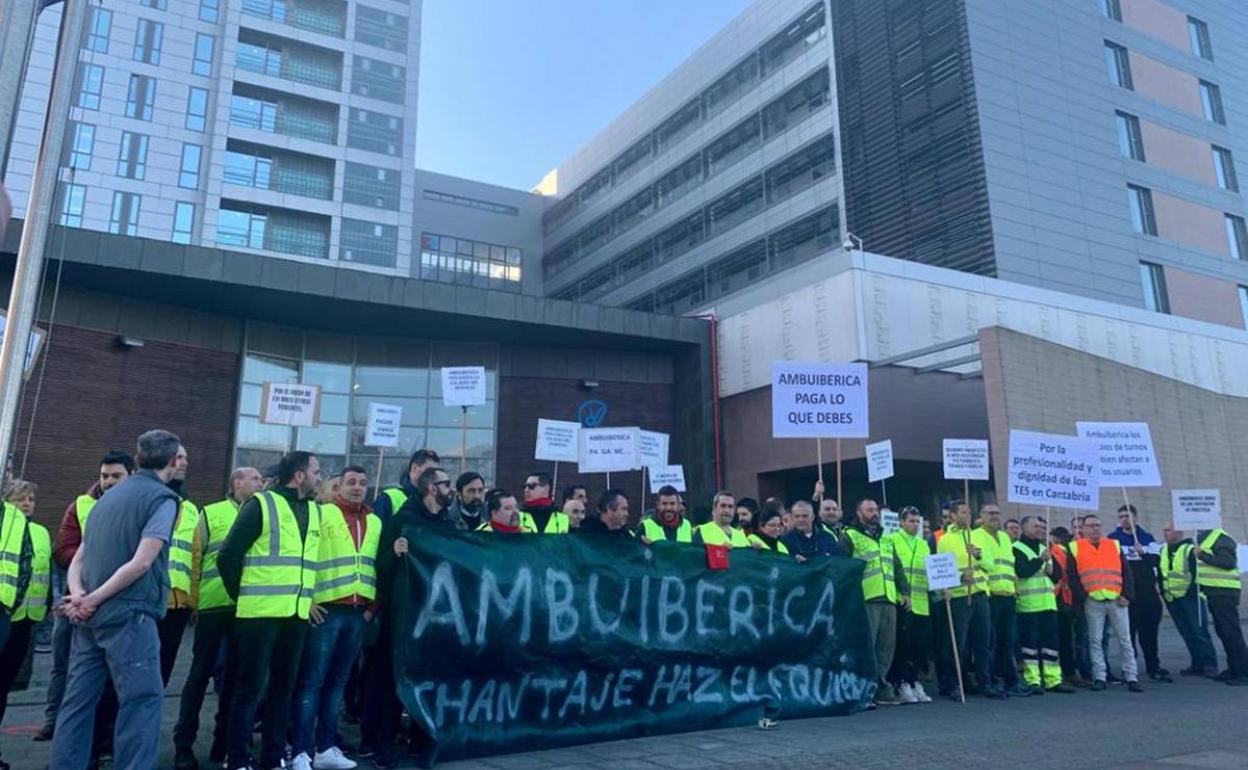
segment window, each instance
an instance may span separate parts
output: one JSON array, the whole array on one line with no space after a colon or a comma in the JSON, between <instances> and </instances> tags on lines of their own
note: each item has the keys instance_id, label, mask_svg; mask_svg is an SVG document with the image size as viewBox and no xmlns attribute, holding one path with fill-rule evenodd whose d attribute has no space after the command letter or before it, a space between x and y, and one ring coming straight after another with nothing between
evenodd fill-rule
<instances>
[{"instance_id":1,"label":"window","mask_svg":"<svg viewBox=\"0 0 1248 770\"><path fill-rule=\"evenodd\" d=\"M131 74L129 83L126 109L125 113L127 117L148 121L152 119L155 90L155 80L147 76Z\"/></svg>"},{"instance_id":2,"label":"window","mask_svg":"<svg viewBox=\"0 0 1248 770\"><path fill-rule=\"evenodd\" d=\"M1129 56L1126 48L1110 41L1104 41L1106 62L1109 78L1113 84L1129 90L1133 90L1133 83L1130 69Z\"/></svg>"},{"instance_id":3,"label":"window","mask_svg":"<svg viewBox=\"0 0 1248 770\"><path fill-rule=\"evenodd\" d=\"M215 43L215 36L199 33L196 38L193 68L194 75L211 76L213 63Z\"/></svg>"},{"instance_id":4,"label":"window","mask_svg":"<svg viewBox=\"0 0 1248 770\"><path fill-rule=\"evenodd\" d=\"M217 243L222 245L241 246L259 249L264 248L264 242L267 217L263 214L225 209L220 209L218 223Z\"/></svg>"},{"instance_id":5,"label":"window","mask_svg":"<svg viewBox=\"0 0 1248 770\"><path fill-rule=\"evenodd\" d=\"M343 188L343 202L397 211L400 206L402 174L399 170L381 168L348 161L345 165ZM426 198L430 191L425 190Z\"/></svg>"},{"instance_id":6,"label":"window","mask_svg":"<svg viewBox=\"0 0 1248 770\"><path fill-rule=\"evenodd\" d=\"M1156 221L1151 194L1151 190L1134 185L1127 185L1133 226L1135 232L1147 235L1157 236Z\"/></svg>"},{"instance_id":7,"label":"window","mask_svg":"<svg viewBox=\"0 0 1248 770\"><path fill-rule=\"evenodd\" d=\"M487 211L493 213L519 216L519 209L515 206L428 189L424 189L421 196L425 199ZM380 178L381 169L377 169Z\"/></svg>"},{"instance_id":8,"label":"window","mask_svg":"<svg viewBox=\"0 0 1248 770\"><path fill-rule=\"evenodd\" d=\"M356 108L351 111L352 118L348 126L347 146L350 147L393 156L402 155L403 139L403 120L395 116Z\"/></svg>"},{"instance_id":9,"label":"window","mask_svg":"<svg viewBox=\"0 0 1248 770\"><path fill-rule=\"evenodd\" d=\"M1242 286L1238 286L1238 293L1241 309L1241 315L1246 326L1248 326L1248 287L1240 285Z\"/></svg>"},{"instance_id":10,"label":"window","mask_svg":"<svg viewBox=\"0 0 1248 770\"><path fill-rule=\"evenodd\" d=\"M194 215L194 204L187 202L177 202L175 206L173 230L171 238L172 242L180 244L189 244L193 233Z\"/></svg>"},{"instance_id":11,"label":"window","mask_svg":"<svg viewBox=\"0 0 1248 770\"><path fill-rule=\"evenodd\" d=\"M1116 116L1120 150L1123 156L1140 161L1145 161L1145 156L1139 121L1138 117L1118 110Z\"/></svg>"},{"instance_id":12,"label":"window","mask_svg":"<svg viewBox=\"0 0 1248 770\"><path fill-rule=\"evenodd\" d=\"M1225 220L1229 251L1232 257L1239 260L1248 260L1248 228L1243 217L1226 213Z\"/></svg>"},{"instance_id":13,"label":"window","mask_svg":"<svg viewBox=\"0 0 1248 770\"><path fill-rule=\"evenodd\" d=\"M421 233L421 252L418 276L423 279L463 285L475 285L480 287L519 291L522 267L521 250L517 248L428 233Z\"/></svg>"},{"instance_id":14,"label":"window","mask_svg":"<svg viewBox=\"0 0 1248 770\"><path fill-rule=\"evenodd\" d=\"M95 126L89 124L75 123L72 130L68 156L68 164L69 168L88 170L91 163L95 133Z\"/></svg>"},{"instance_id":15,"label":"window","mask_svg":"<svg viewBox=\"0 0 1248 770\"><path fill-rule=\"evenodd\" d=\"M272 181L272 170L273 164L270 158L233 150L229 150L226 155L224 179L227 183L262 189L269 189Z\"/></svg>"},{"instance_id":16,"label":"window","mask_svg":"<svg viewBox=\"0 0 1248 770\"><path fill-rule=\"evenodd\" d=\"M85 185L69 184L64 187L63 200L60 221L61 226L82 227L83 213L85 207L86 189Z\"/></svg>"},{"instance_id":17,"label":"window","mask_svg":"<svg viewBox=\"0 0 1248 770\"><path fill-rule=\"evenodd\" d=\"M104 74L103 67L91 64L86 64L81 67L78 93L77 106L86 109L99 110Z\"/></svg>"},{"instance_id":18,"label":"window","mask_svg":"<svg viewBox=\"0 0 1248 770\"><path fill-rule=\"evenodd\" d=\"M146 7L162 11L167 10L167 0L141 0L140 5Z\"/></svg>"},{"instance_id":19,"label":"window","mask_svg":"<svg viewBox=\"0 0 1248 770\"><path fill-rule=\"evenodd\" d=\"M274 132L276 128L277 106L275 102L233 94L231 100L230 122L241 127L256 129L268 132Z\"/></svg>"},{"instance_id":20,"label":"window","mask_svg":"<svg viewBox=\"0 0 1248 770\"><path fill-rule=\"evenodd\" d=\"M1161 265L1145 262L1140 262L1140 271L1143 289L1145 308L1154 312L1170 314L1170 309L1164 271Z\"/></svg>"},{"instance_id":21,"label":"window","mask_svg":"<svg viewBox=\"0 0 1248 770\"><path fill-rule=\"evenodd\" d=\"M1207 23L1188 15L1187 22L1192 53L1202 59L1213 61L1212 48Z\"/></svg>"},{"instance_id":22,"label":"window","mask_svg":"<svg viewBox=\"0 0 1248 770\"><path fill-rule=\"evenodd\" d=\"M179 187L193 189L198 188L202 153L202 146L188 143L183 145L179 177Z\"/></svg>"},{"instance_id":23,"label":"window","mask_svg":"<svg viewBox=\"0 0 1248 770\"><path fill-rule=\"evenodd\" d=\"M1214 145L1212 149L1212 154L1218 185L1222 190L1235 191L1239 190L1236 172L1235 172L1233 156L1230 150Z\"/></svg>"},{"instance_id":24,"label":"window","mask_svg":"<svg viewBox=\"0 0 1248 770\"><path fill-rule=\"evenodd\" d=\"M109 228L109 233L133 236L137 234L137 228L141 198L138 194L122 192L115 192L113 202Z\"/></svg>"},{"instance_id":25,"label":"window","mask_svg":"<svg viewBox=\"0 0 1248 770\"><path fill-rule=\"evenodd\" d=\"M1219 86L1208 81L1200 80L1200 88L1202 103L1205 119L1224 126L1226 122Z\"/></svg>"},{"instance_id":26,"label":"window","mask_svg":"<svg viewBox=\"0 0 1248 770\"><path fill-rule=\"evenodd\" d=\"M209 94L206 89L191 87L188 92L188 99L186 113L185 128L196 131L204 131L206 127Z\"/></svg>"},{"instance_id":27,"label":"window","mask_svg":"<svg viewBox=\"0 0 1248 770\"><path fill-rule=\"evenodd\" d=\"M145 175L148 145L148 136L141 134L125 131L122 134L117 171L117 175L122 177L139 180L143 180Z\"/></svg>"},{"instance_id":28,"label":"window","mask_svg":"<svg viewBox=\"0 0 1248 770\"><path fill-rule=\"evenodd\" d=\"M200 0L199 7L199 19L208 22L217 22L219 14L219 0Z\"/></svg>"},{"instance_id":29,"label":"window","mask_svg":"<svg viewBox=\"0 0 1248 770\"><path fill-rule=\"evenodd\" d=\"M87 24L88 33L83 46L88 50L100 53L108 53L109 35L110 35L112 14L109 10L94 5L89 7L89 14Z\"/></svg>"},{"instance_id":30,"label":"window","mask_svg":"<svg viewBox=\"0 0 1248 770\"><path fill-rule=\"evenodd\" d=\"M409 23L406 17L371 8L364 5L357 5L356 10L355 41L398 52L407 52L407 47Z\"/></svg>"},{"instance_id":31,"label":"window","mask_svg":"<svg viewBox=\"0 0 1248 770\"><path fill-rule=\"evenodd\" d=\"M1100 0L1102 13L1107 18L1121 22L1122 16L1120 0Z\"/></svg>"},{"instance_id":32,"label":"window","mask_svg":"<svg viewBox=\"0 0 1248 770\"><path fill-rule=\"evenodd\" d=\"M163 31L163 24L144 18L139 18L136 30L133 59L153 65L159 65Z\"/></svg>"},{"instance_id":33,"label":"window","mask_svg":"<svg viewBox=\"0 0 1248 770\"><path fill-rule=\"evenodd\" d=\"M341 241L339 257L343 261L386 267L395 267L397 259L398 243L397 227L343 217L341 224Z\"/></svg>"}]
</instances>

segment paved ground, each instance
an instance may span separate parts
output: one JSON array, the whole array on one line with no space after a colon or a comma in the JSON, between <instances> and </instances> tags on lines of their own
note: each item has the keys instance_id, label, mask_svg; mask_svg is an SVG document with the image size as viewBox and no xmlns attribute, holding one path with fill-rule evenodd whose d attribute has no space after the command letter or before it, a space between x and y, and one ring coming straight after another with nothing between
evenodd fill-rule
<instances>
[{"instance_id":1,"label":"paved ground","mask_svg":"<svg viewBox=\"0 0 1248 770\"><path fill-rule=\"evenodd\" d=\"M1102 694L1082 691L1074 695L1051 695L1001 702L976 700L964 706L948 702L889 708L853 717L791 721L770 732L740 728L634 740L441 764L441 770L570 770L574 768L610 768L614 770L674 770L708 768L854 768L858 770L918 766L928 770L996 770L1013 767L1029 770L1076 770L1087 767L1108 770L1243 770L1248 767L1248 688L1232 688L1214 682L1176 677L1175 685L1147 684L1145 694L1132 694L1117 686ZM33 689L13 694L2 732L3 757L17 770L41 770L47 766L51 746L32 742L29 736L41 725L49 655L38 655ZM1168 624L1163 626L1163 664L1176 671L1188 662L1177 635ZM162 734L171 735L178 701L175 692L165 700ZM161 768L172 767L172 748L167 740L162 743ZM190 653L186 648L172 688L179 688ZM208 728L204 728L198 754L206 759ZM216 700L211 697L204 713L210 714Z\"/></svg>"}]
</instances>

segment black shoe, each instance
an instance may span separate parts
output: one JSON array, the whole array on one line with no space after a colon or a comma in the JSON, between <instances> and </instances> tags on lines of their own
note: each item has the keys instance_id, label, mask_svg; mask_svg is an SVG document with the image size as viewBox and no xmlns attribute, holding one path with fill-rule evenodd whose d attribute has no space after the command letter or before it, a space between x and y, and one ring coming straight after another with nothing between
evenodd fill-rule
<instances>
[{"instance_id":1,"label":"black shoe","mask_svg":"<svg viewBox=\"0 0 1248 770\"><path fill-rule=\"evenodd\" d=\"M377 753L375 748L371 745L362 743L355 755L356 758L371 758Z\"/></svg>"},{"instance_id":2,"label":"black shoe","mask_svg":"<svg viewBox=\"0 0 1248 770\"><path fill-rule=\"evenodd\" d=\"M1028 687L1029 695L1036 696L1044 695L1045 693L1044 688L1038 685Z\"/></svg>"},{"instance_id":3,"label":"black shoe","mask_svg":"<svg viewBox=\"0 0 1248 770\"><path fill-rule=\"evenodd\" d=\"M1133 681L1128 683L1128 690L1133 693L1143 693L1144 689L1138 681Z\"/></svg>"},{"instance_id":4,"label":"black shoe","mask_svg":"<svg viewBox=\"0 0 1248 770\"><path fill-rule=\"evenodd\" d=\"M1103 691L1107 689L1107 684L1105 680L1094 680L1091 686L1091 691Z\"/></svg>"},{"instance_id":5,"label":"black shoe","mask_svg":"<svg viewBox=\"0 0 1248 770\"><path fill-rule=\"evenodd\" d=\"M1008 698L1007 692L1003 689L999 687L994 686L985 689L982 694L989 699L1000 700L1004 700Z\"/></svg>"},{"instance_id":6,"label":"black shoe","mask_svg":"<svg viewBox=\"0 0 1248 770\"><path fill-rule=\"evenodd\" d=\"M1077 693L1077 689L1069 684L1062 683L1049 689L1050 692L1065 694L1072 694Z\"/></svg>"},{"instance_id":7,"label":"black shoe","mask_svg":"<svg viewBox=\"0 0 1248 770\"><path fill-rule=\"evenodd\" d=\"M1207 675L1207 670L1202 667L1192 666L1179 671L1180 676L1191 677L1203 677Z\"/></svg>"},{"instance_id":8,"label":"black shoe","mask_svg":"<svg viewBox=\"0 0 1248 770\"><path fill-rule=\"evenodd\" d=\"M1248 677L1237 677L1225 680L1224 683L1230 686L1248 686Z\"/></svg>"},{"instance_id":9,"label":"black shoe","mask_svg":"<svg viewBox=\"0 0 1248 770\"><path fill-rule=\"evenodd\" d=\"M372 762L376 767L382 770L389 770L393 768L397 768L399 764L398 758L393 751L384 751L377 754L373 757Z\"/></svg>"},{"instance_id":10,"label":"black shoe","mask_svg":"<svg viewBox=\"0 0 1248 770\"><path fill-rule=\"evenodd\" d=\"M175 749L174 766L175 770L198 770L199 764L192 750L188 749Z\"/></svg>"},{"instance_id":11,"label":"black shoe","mask_svg":"<svg viewBox=\"0 0 1248 770\"><path fill-rule=\"evenodd\" d=\"M1218 681L1226 681L1235 678L1235 676L1230 670L1226 670L1219 673L1213 676L1212 678Z\"/></svg>"},{"instance_id":12,"label":"black shoe","mask_svg":"<svg viewBox=\"0 0 1248 770\"><path fill-rule=\"evenodd\" d=\"M963 697L958 693L954 693L949 695L945 696L949 700L953 702L961 702Z\"/></svg>"},{"instance_id":13,"label":"black shoe","mask_svg":"<svg viewBox=\"0 0 1248 770\"><path fill-rule=\"evenodd\" d=\"M1157 672L1151 673L1148 676L1151 681L1162 683L1173 683L1173 680L1164 669Z\"/></svg>"},{"instance_id":14,"label":"black shoe","mask_svg":"<svg viewBox=\"0 0 1248 770\"><path fill-rule=\"evenodd\" d=\"M54 727L50 725L45 725L34 734L32 740L36 742L44 742L52 740L54 735Z\"/></svg>"}]
</instances>

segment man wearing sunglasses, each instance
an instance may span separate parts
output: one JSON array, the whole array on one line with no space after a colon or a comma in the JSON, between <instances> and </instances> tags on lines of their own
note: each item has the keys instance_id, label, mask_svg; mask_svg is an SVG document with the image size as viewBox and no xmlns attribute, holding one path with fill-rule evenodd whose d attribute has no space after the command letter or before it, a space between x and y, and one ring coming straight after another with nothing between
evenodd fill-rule
<instances>
[{"instance_id":1,"label":"man wearing sunglasses","mask_svg":"<svg viewBox=\"0 0 1248 770\"><path fill-rule=\"evenodd\" d=\"M542 471L528 475L524 487L524 505L520 515L520 525L523 532L547 534L568 534L570 527L569 518L555 505L552 494L552 484L550 476Z\"/></svg>"}]
</instances>

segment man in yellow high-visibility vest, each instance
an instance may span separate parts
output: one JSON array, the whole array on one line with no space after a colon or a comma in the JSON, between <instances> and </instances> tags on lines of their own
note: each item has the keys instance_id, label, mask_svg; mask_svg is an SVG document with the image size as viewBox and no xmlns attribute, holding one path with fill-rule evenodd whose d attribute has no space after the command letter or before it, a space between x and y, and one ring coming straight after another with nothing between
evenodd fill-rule
<instances>
[{"instance_id":1,"label":"man in yellow high-visibility vest","mask_svg":"<svg viewBox=\"0 0 1248 770\"><path fill-rule=\"evenodd\" d=\"M1234 686L1248 686L1248 651L1239 617L1241 582L1237 561L1237 542L1222 529L1198 532L1193 552L1198 562L1196 576L1200 591L1205 596L1216 633L1223 645L1227 660L1227 669L1218 675L1219 680Z\"/></svg>"}]
</instances>

